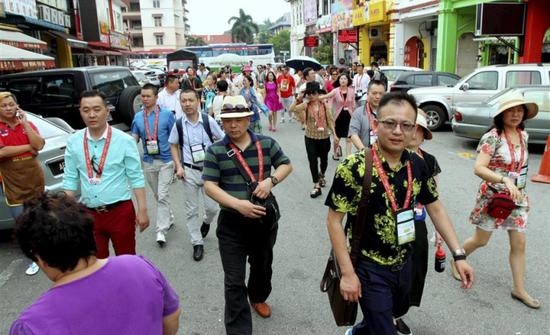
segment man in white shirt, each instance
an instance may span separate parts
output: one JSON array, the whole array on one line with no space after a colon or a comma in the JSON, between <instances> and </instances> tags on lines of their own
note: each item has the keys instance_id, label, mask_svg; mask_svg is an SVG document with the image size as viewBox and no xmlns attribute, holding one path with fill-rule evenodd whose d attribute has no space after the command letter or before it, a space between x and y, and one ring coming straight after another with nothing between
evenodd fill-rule
<instances>
[{"instance_id":1,"label":"man in white shirt","mask_svg":"<svg viewBox=\"0 0 550 335\"><path fill-rule=\"evenodd\" d=\"M357 100L358 100L364 95L362 94L366 94L368 89L368 85L370 81L370 77L364 72L364 65L360 63L356 65L356 73L353 79L353 86L355 91L356 99Z\"/></svg>"},{"instance_id":2,"label":"man in white shirt","mask_svg":"<svg viewBox=\"0 0 550 335\"><path fill-rule=\"evenodd\" d=\"M166 86L163 90L158 93L158 98L157 103L161 108L169 110L174 113L177 119L184 115L179 100L180 93L179 82L177 76L171 74L166 77Z\"/></svg>"},{"instance_id":3,"label":"man in white shirt","mask_svg":"<svg viewBox=\"0 0 550 335\"><path fill-rule=\"evenodd\" d=\"M204 82L209 74L209 70L206 68L204 63L200 63L199 66L199 68L196 73L199 78L200 78L202 82Z\"/></svg>"}]
</instances>

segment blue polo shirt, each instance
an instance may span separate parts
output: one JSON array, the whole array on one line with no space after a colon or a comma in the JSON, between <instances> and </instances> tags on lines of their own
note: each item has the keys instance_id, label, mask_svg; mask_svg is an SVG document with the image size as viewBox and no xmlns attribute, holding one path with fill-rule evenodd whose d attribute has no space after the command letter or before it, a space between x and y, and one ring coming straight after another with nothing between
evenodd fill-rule
<instances>
[{"instance_id":1,"label":"blue polo shirt","mask_svg":"<svg viewBox=\"0 0 550 335\"><path fill-rule=\"evenodd\" d=\"M145 129L144 116L144 112L143 108L140 112L136 113L131 127L131 133L137 135L141 140L144 148L143 161L148 163L152 163L154 159L159 159L166 163L171 162L172 158L170 148L170 144L168 141L171 130L175 122L175 117L172 112L161 107L159 116L157 140L159 148L159 154L155 155L148 155L146 148L147 134ZM152 113L150 113L147 119L150 134L154 138L155 119L159 109L155 108Z\"/></svg>"}]
</instances>

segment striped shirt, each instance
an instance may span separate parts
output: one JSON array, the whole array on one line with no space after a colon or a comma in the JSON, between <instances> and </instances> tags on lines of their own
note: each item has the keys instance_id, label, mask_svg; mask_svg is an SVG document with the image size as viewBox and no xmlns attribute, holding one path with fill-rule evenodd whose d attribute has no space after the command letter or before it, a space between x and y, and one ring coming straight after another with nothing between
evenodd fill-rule
<instances>
[{"instance_id":1,"label":"striped shirt","mask_svg":"<svg viewBox=\"0 0 550 335\"><path fill-rule=\"evenodd\" d=\"M205 159L202 180L216 182L224 190L229 194L239 199L248 200L247 183L233 161L227 154L230 138L226 135L223 140L215 143L208 147ZM270 177L272 167L275 168L282 164L290 164L289 158L285 155L277 142L273 139L267 136L259 135L249 131L251 142L241 153L254 175L258 178L259 168L256 146L255 142L260 141L263 154L264 175L264 179Z\"/></svg>"}]
</instances>

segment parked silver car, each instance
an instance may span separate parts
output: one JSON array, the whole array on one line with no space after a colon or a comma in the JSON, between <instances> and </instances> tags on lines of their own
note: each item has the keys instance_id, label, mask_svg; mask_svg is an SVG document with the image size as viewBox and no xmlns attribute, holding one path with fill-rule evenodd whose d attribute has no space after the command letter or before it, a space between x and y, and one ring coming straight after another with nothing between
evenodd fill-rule
<instances>
[{"instance_id":1,"label":"parked silver car","mask_svg":"<svg viewBox=\"0 0 550 335\"><path fill-rule=\"evenodd\" d=\"M71 127L59 119L47 120L27 111L28 120L35 124L41 135L45 140L45 146L39 153L38 157L45 176L46 191L58 191L62 190L62 183L64 168L64 155L67 139L70 134ZM14 222L12 218L7 205L4 199L0 199L0 230L9 229L13 228Z\"/></svg>"},{"instance_id":2,"label":"parked silver car","mask_svg":"<svg viewBox=\"0 0 550 335\"><path fill-rule=\"evenodd\" d=\"M453 132L458 136L474 139L480 139L483 134L490 128L493 122L492 118L499 106L503 98L514 92L522 94L526 100L536 102L539 107L539 112L535 118L526 121L525 125L526 130L529 134L529 143L536 143L545 144L550 133L550 86L526 86L507 89L491 97L484 102L476 103L464 103L456 105L452 125Z\"/></svg>"}]
</instances>

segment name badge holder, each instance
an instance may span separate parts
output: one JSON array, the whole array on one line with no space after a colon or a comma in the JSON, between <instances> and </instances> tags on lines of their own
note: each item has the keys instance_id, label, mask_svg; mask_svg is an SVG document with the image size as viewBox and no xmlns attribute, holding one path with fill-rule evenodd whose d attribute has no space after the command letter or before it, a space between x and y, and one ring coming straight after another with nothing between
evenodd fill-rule
<instances>
[{"instance_id":1,"label":"name badge holder","mask_svg":"<svg viewBox=\"0 0 550 335\"><path fill-rule=\"evenodd\" d=\"M413 209L403 209L398 211L394 214L396 225L396 233L398 245L404 245L413 242L415 239L415 230L414 219L415 217Z\"/></svg>"},{"instance_id":2,"label":"name badge holder","mask_svg":"<svg viewBox=\"0 0 550 335\"><path fill-rule=\"evenodd\" d=\"M205 158L205 153L203 144L195 144L190 146L191 156L192 156L193 164L198 164L203 162Z\"/></svg>"},{"instance_id":3,"label":"name badge holder","mask_svg":"<svg viewBox=\"0 0 550 335\"><path fill-rule=\"evenodd\" d=\"M146 143L146 149L148 154L151 155L157 155L159 154L159 150L158 141L156 140L147 140Z\"/></svg>"},{"instance_id":4,"label":"name badge holder","mask_svg":"<svg viewBox=\"0 0 550 335\"><path fill-rule=\"evenodd\" d=\"M516 161L516 153L513 145L507 133L505 131L504 134L505 138L508 145L509 152L511 159L510 167L508 175L514 182L516 186L520 189L522 189L526 186L528 166L525 164L525 144L522 137L521 130L517 127L517 132L520 143L520 157L519 161Z\"/></svg>"},{"instance_id":5,"label":"name badge holder","mask_svg":"<svg viewBox=\"0 0 550 335\"><path fill-rule=\"evenodd\" d=\"M160 152L157 138L158 136L158 127L160 112L160 107L156 106L155 112L156 112L154 123L154 130L152 136L149 128L148 118L147 118L145 110L143 111L145 131L146 132L145 147L148 155L158 155Z\"/></svg>"},{"instance_id":6,"label":"name badge holder","mask_svg":"<svg viewBox=\"0 0 550 335\"><path fill-rule=\"evenodd\" d=\"M516 176L515 180L515 184L518 189L522 189L525 188L527 180L528 166L526 165L522 167L519 173L519 174L514 173Z\"/></svg>"}]
</instances>

